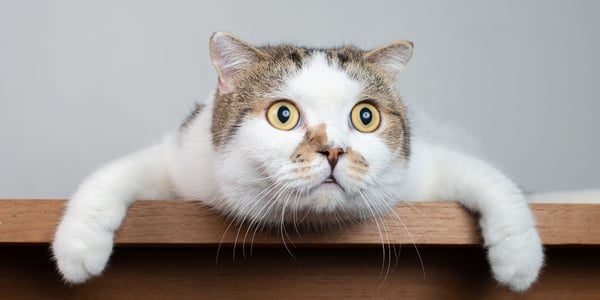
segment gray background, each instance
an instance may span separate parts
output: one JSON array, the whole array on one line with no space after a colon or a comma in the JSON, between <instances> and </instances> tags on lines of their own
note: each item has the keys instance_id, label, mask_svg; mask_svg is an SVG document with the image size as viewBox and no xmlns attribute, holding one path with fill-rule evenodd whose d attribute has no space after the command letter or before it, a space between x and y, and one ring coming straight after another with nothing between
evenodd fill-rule
<instances>
[{"instance_id":1,"label":"gray background","mask_svg":"<svg viewBox=\"0 0 600 300\"><path fill-rule=\"evenodd\" d=\"M215 75L207 54L208 38L213 31L230 31L252 43L292 42L316 46L327 46L350 43L363 47L373 47L398 39L408 39L416 44L415 54L399 83L400 93L430 113L435 118L462 128L479 141L485 155L513 177L527 191L599 188L600 146L598 135L600 47L600 1L336 1L158 1L110 1L0 1L0 198L21 197L68 197L86 174L107 161L160 140L162 135L178 125L192 107L194 101L205 97L215 85Z\"/></svg>"}]
</instances>

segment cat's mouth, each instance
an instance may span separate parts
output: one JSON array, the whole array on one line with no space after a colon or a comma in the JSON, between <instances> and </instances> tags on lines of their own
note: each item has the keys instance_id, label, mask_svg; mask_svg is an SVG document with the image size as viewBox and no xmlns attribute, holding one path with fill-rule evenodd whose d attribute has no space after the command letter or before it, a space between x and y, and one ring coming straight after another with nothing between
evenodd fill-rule
<instances>
[{"instance_id":1,"label":"cat's mouth","mask_svg":"<svg viewBox=\"0 0 600 300\"><path fill-rule=\"evenodd\" d=\"M323 183L324 184L328 184L330 183L337 184L339 185L336 180L333 176L334 175L329 175L329 177L324 180Z\"/></svg>"},{"instance_id":2,"label":"cat's mouth","mask_svg":"<svg viewBox=\"0 0 600 300\"><path fill-rule=\"evenodd\" d=\"M307 194L310 194L314 192L321 194L322 193L328 194L337 193L345 193L345 189L344 188L331 173L329 176L322 180L314 183L315 185L312 186L310 190Z\"/></svg>"},{"instance_id":3,"label":"cat's mouth","mask_svg":"<svg viewBox=\"0 0 600 300\"><path fill-rule=\"evenodd\" d=\"M345 192L344 188L339 184L333 175L334 174L330 174L321 184L321 186L325 186L336 187L340 189Z\"/></svg>"}]
</instances>

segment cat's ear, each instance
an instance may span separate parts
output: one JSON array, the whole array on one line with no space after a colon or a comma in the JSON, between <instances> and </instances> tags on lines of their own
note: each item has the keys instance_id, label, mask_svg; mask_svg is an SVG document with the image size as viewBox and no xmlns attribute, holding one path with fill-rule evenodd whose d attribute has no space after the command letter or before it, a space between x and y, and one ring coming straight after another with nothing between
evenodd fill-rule
<instances>
[{"instance_id":1,"label":"cat's ear","mask_svg":"<svg viewBox=\"0 0 600 300\"><path fill-rule=\"evenodd\" d=\"M262 51L240 40L231 34L223 32L218 32L213 34L211 38L209 51L211 60L218 73L218 88L220 94L227 94L232 92L235 87L235 79L238 72L248 67L260 59L260 57L265 55Z\"/></svg>"},{"instance_id":2,"label":"cat's ear","mask_svg":"<svg viewBox=\"0 0 600 300\"><path fill-rule=\"evenodd\" d=\"M373 50L371 50L365 53L363 59L368 62L376 64L395 80L397 79L400 73L411 58L413 51L413 43L408 41L398 41Z\"/></svg>"}]
</instances>

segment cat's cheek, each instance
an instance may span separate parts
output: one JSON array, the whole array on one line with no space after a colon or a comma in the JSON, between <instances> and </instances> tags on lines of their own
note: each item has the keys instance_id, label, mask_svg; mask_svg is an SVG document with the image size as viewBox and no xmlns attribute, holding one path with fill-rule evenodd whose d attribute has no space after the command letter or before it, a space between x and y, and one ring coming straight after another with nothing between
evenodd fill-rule
<instances>
[{"instance_id":1,"label":"cat's cheek","mask_svg":"<svg viewBox=\"0 0 600 300\"><path fill-rule=\"evenodd\" d=\"M336 180L344 190L353 190L358 187L362 186L362 176L357 175L352 173L347 170L347 168L339 167L334 172L334 176Z\"/></svg>"},{"instance_id":2,"label":"cat's cheek","mask_svg":"<svg viewBox=\"0 0 600 300\"><path fill-rule=\"evenodd\" d=\"M365 187L365 179L369 177L371 172L369 165L364 157L350 148L349 149L344 158L339 161L334 171L334 176L339 183L347 190L361 189Z\"/></svg>"},{"instance_id":3,"label":"cat's cheek","mask_svg":"<svg viewBox=\"0 0 600 300\"><path fill-rule=\"evenodd\" d=\"M299 130L285 131L275 129L268 125L265 120L255 118L246 121L240 128L239 134L236 138L234 149L231 153L241 152L238 149L243 149L242 154L245 159L251 160L260 167L268 170L269 175L273 175L277 174L279 169L286 167L290 164L290 159L296 147L303 140L304 132Z\"/></svg>"}]
</instances>

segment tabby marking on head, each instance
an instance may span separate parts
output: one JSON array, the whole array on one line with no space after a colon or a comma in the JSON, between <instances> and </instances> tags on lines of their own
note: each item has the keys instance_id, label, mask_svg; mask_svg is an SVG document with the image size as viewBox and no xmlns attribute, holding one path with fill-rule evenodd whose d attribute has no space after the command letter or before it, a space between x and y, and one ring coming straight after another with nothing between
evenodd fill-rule
<instances>
[{"instance_id":1,"label":"tabby marking on head","mask_svg":"<svg viewBox=\"0 0 600 300\"><path fill-rule=\"evenodd\" d=\"M316 215L321 213L334 214L341 219L360 219L377 211L389 208L394 202L385 196L386 185L401 179L403 170L392 166L408 161L410 150L409 130L405 109L395 90L395 80L412 53L412 43L399 42L371 51L364 51L354 47L323 49L295 47L289 45L254 47L228 34L218 33L213 36L211 44L211 57L219 75L219 86L215 97L211 129L218 162L217 173L222 199L219 203L223 211L252 220L259 219L264 223L292 222L290 214L309 208ZM351 116L354 106L368 103L362 111L364 118ZM269 118L283 117L278 123L287 122L291 115L298 124L274 125ZM286 115L269 115L269 107L277 105ZM231 190L233 182L249 181L256 182ZM377 124L356 124L352 122L371 122L376 119ZM357 129L357 125L365 127L370 126L368 131Z\"/></svg>"}]
</instances>

